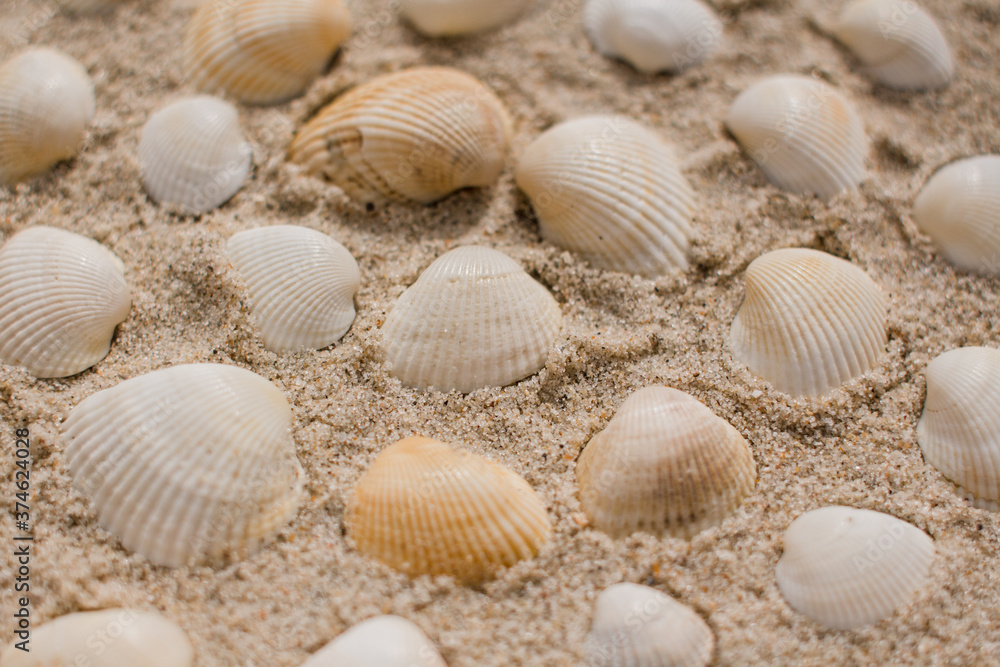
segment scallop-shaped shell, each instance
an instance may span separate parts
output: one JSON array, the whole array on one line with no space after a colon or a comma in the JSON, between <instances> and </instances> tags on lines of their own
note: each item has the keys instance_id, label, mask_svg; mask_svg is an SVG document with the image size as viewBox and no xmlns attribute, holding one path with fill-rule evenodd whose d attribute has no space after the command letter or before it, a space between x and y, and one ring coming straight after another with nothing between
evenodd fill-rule
<instances>
[{"instance_id":1,"label":"scallop-shaped shell","mask_svg":"<svg viewBox=\"0 0 1000 667\"><path fill-rule=\"evenodd\" d=\"M452 36L479 32L497 28L515 19L533 2L530 0L400 0L399 7L403 17L411 23L419 32L431 37Z\"/></svg>"},{"instance_id":2,"label":"scallop-shaped shell","mask_svg":"<svg viewBox=\"0 0 1000 667\"><path fill-rule=\"evenodd\" d=\"M65 456L76 486L93 500L99 523L121 540L122 544L158 565L177 566L199 563L219 564L244 557L271 536L293 517L302 496L302 472L290 434L291 408L277 387L257 374L237 367L214 364L193 364L166 368L126 381L88 397L72 411L62 427L67 442Z\"/></svg>"},{"instance_id":3,"label":"scallop-shaped shell","mask_svg":"<svg viewBox=\"0 0 1000 667\"><path fill-rule=\"evenodd\" d=\"M837 506L830 506L807 512L795 520L786 530L783 537L784 551L776 567L776 579L781 593L791 607L823 626L836 630L848 630L875 623L892 614L895 609L927 582L935 551L933 540L925 533L909 523L880 512Z\"/></svg>"},{"instance_id":4,"label":"scallop-shaped shell","mask_svg":"<svg viewBox=\"0 0 1000 667\"><path fill-rule=\"evenodd\" d=\"M125 3L130 0L56 0L61 7L69 12L76 14L86 14L107 11Z\"/></svg>"},{"instance_id":5,"label":"scallop-shaped shell","mask_svg":"<svg viewBox=\"0 0 1000 667\"><path fill-rule=\"evenodd\" d=\"M586 652L588 667L703 667L711 661L714 651L715 638L711 629L698 614L686 606L654 588L632 583L619 583L604 589L597 598L591 630L587 642Z\"/></svg>"},{"instance_id":6,"label":"scallop-shaped shell","mask_svg":"<svg viewBox=\"0 0 1000 667\"><path fill-rule=\"evenodd\" d=\"M751 263L745 273L745 298L731 326L730 337L734 357L781 391L794 395L822 395L875 367L887 343L886 321L887 311L886 300L880 289L864 271L849 262L820 251L798 248L788 248L765 253Z\"/></svg>"},{"instance_id":7,"label":"scallop-shaped shell","mask_svg":"<svg viewBox=\"0 0 1000 667\"><path fill-rule=\"evenodd\" d=\"M360 273L358 265L348 250L326 234L305 227L279 225L249 230L235 234L227 243L227 254L247 284L263 342L268 349L276 352L307 349L320 349L335 343L347 332L355 318L354 297L360 286Z\"/></svg>"},{"instance_id":8,"label":"scallop-shaped shell","mask_svg":"<svg viewBox=\"0 0 1000 667\"><path fill-rule=\"evenodd\" d=\"M90 239L68 231L36 225L14 235L0 250L0 353L2 363L22 366L38 378L64 377L76 374L96 364L108 354L115 329L128 315L131 305L131 292L123 274L123 264L110 250Z\"/></svg>"},{"instance_id":9,"label":"scallop-shaped shell","mask_svg":"<svg viewBox=\"0 0 1000 667\"><path fill-rule=\"evenodd\" d=\"M408 386L466 393L488 386L505 386L535 373L544 366L550 348L558 334L562 319L558 304L545 288L531 278L516 261L497 251L483 247L469 246L455 249L438 258L399 299L388 315L382 332L391 374Z\"/></svg>"},{"instance_id":10,"label":"scallop-shaped shell","mask_svg":"<svg viewBox=\"0 0 1000 667\"><path fill-rule=\"evenodd\" d=\"M0 185L10 185L46 171L59 161L73 157L82 145L95 111L94 85L85 69L75 60L59 51L49 48L31 48L0 66Z\"/></svg>"},{"instance_id":11,"label":"scallop-shaped shell","mask_svg":"<svg viewBox=\"0 0 1000 667\"><path fill-rule=\"evenodd\" d=\"M729 110L726 125L748 154L778 187L795 193L814 193L827 199L846 189L854 189L864 177L867 141L861 121L850 104L833 87L816 79L794 75L783 75L768 78L753 85L738 96Z\"/></svg>"},{"instance_id":12,"label":"scallop-shaped shell","mask_svg":"<svg viewBox=\"0 0 1000 667\"><path fill-rule=\"evenodd\" d=\"M699 0L588 0L583 11L583 22L586 33L597 51L608 57L623 59L642 72L679 71L701 63L715 51L723 33L722 23L711 8Z\"/></svg>"},{"instance_id":13,"label":"scallop-shaped shell","mask_svg":"<svg viewBox=\"0 0 1000 667\"><path fill-rule=\"evenodd\" d=\"M503 167L511 130L509 117L501 101L474 77L447 67L421 67L381 76L352 90L325 107L299 131L290 148L289 159L304 166L309 173L327 179L361 202L397 201L431 203L461 188L490 185L497 179Z\"/></svg>"},{"instance_id":14,"label":"scallop-shaped shell","mask_svg":"<svg viewBox=\"0 0 1000 667\"><path fill-rule=\"evenodd\" d=\"M392 615L382 615L364 621L353 626L313 655L300 667L446 667L446 664L429 638L411 621Z\"/></svg>"},{"instance_id":15,"label":"scallop-shaped shell","mask_svg":"<svg viewBox=\"0 0 1000 667\"><path fill-rule=\"evenodd\" d=\"M656 134L624 116L592 116L565 122L545 132L529 146L520 159L515 174L518 185L528 195L538 216L542 236L555 244L573 251L600 268L657 277L675 268L686 269L694 196L675 159L670 145Z\"/></svg>"},{"instance_id":16,"label":"scallop-shaped shell","mask_svg":"<svg viewBox=\"0 0 1000 667\"><path fill-rule=\"evenodd\" d=\"M409 575L451 575L463 583L477 583L494 576L500 568L534 556L551 535L551 525L541 499L521 477L504 467L469 452L424 437L410 437L391 445L382 451L356 485L347 507L347 528L359 550Z\"/></svg>"},{"instance_id":17,"label":"scallop-shaped shell","mask_svg":"<svg viewBox=\"0 0 1000 667\"><path fill-rule=\"evenodd\" d=\"M199 91L229 95L246 104L276 104L300 95L329 64L335 51L352 30L350 16L342 0L216 0L200 7L190 21L183 42L183 67L188 78Z\"/></svg>"},{"instance_id":18,"label":"scallop-shaped shell","mask_svg":"<svg viewBox=\"0 0 1000 667\"><path fill-rule=\"evenodd\" d=\"M582 507L593 526L615 537L625 536L638 530L686 538L721 522L737 508L752 489L756 478L756 466L746 441L731 425L693 397L676 389L665 387L647 387L632 394L621 406L606 428L591 439L579 459L576 470Z\"/></svg>"}]
</instances>

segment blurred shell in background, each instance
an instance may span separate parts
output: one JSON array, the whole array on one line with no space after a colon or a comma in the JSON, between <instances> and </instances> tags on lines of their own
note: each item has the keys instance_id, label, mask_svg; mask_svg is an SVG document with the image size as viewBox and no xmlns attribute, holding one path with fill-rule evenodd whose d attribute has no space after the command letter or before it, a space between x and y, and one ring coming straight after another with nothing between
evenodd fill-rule
<instances>
[{"instance_id":1,"label":"blurred shell in background","mask_svg":"<svg viewBox=\"0 0 1000 667\"><path fill-rule=\"evenodd\" d=\"M116 7L132 0L55 0L64 10L74 14L87 14L108 11Z\"/></svg>"},{"instance_id":2,"label":"blurred shell in background","mask_svg":"<svg viewBox=\"0 0 1000 667\"><path fill-rule=\"evenodd\" d=\"M402 16L420 32L427 36L436 37L455 36L484 31L499 27L514 20L532 4L534 0L400 0L399 5Z\"/></svg>"},{"instance_id":3,"label":"blurred shell in background","mask_svg":"<svg viewBox=\"0 0 1000 667\"><path fill-rule=\"evenodd\" d=\"M365 620L351 627L309 658L301 667L446 667L446 664L429 638L412 621L393 615L382 615Z\"/></svg>"}]
</instances>

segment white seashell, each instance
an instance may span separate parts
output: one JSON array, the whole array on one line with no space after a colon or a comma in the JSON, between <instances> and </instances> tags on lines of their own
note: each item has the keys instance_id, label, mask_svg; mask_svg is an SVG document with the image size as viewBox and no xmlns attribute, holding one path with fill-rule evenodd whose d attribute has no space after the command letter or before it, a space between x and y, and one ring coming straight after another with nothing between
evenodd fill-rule
<instances>
[{"instance_id":1,"label":"white seashell","mask_svg":"<svg viewBox=\"0 0 1000 667\"><path fill-rule=\"evenodd\" d=\"M325 178L361 202L412 201L429 204L461 188L491 185L501 173L511 131L509 116L499 99L478 80L458 70L440 67L421 67L381 76L352 90L325 107L299 131L290 148L290 160L303 165L309 173Z\"/></svg>"},{"instance_id":2,"label":"white seashell","mask_svg":"<svg viewBox=\"0 0 1000 667\"><path fill-rule=\"evenodd\" d=\"M115 329L128 315L131 305L131 291L123 276L124 265L111 251L91 239L63 230L36 225L14 235L0 250L0 353L2 363L23 366L37 378L64 377L81 372L99 362L108 354Z\"/></svg>"},{"instance_id":3,"label":"white seashell","mask_svg":"<svg viewBox=\"0 0 1000 667\"><path fill-rule=\"evenodd\" d=\"M403 17L413 25L419 32L431 37L453 36L480 32L497 28L516 19L534 0L400 0L399 7Z\"/></svg>"},{"instance_id":4,"label":"white seashell","mask_svg":"<svg viewBox=\"0 0 1000 667\"><path fill-rule=\"evenodd\" d=\"M410 288L403 293L386 318L382 333L391 374L408 386L466 393L485 387L508 385L535 373L544 366L549 349L560 331L562 317L559 306L546 289L530 277L516 261L497 251L483 247L469 246L452 250L434 261Z\"/></svg>"},{"instance_id":5,"label":"white seashell","mask_svg":"<svg viewBox=\"0 0 1000 667\"><path fill-rule=\"evenodd\" d=\"M158 565L177 566L200 563L217 564L244 557L282 527L295 513L302 495L302 472L290 434L291 410L278 388L257 374L237 367L214 364L193 364L166 368L126 381L88 397L73 410L62 426L67 443L64 455L76 486L92 498L100 525L120 539L123 545Z\"/></svg>"},{"instance_id":6,"label":"white seashell","mask_svg":"<svg viewBox=\"0 0 1000 667\"><path fill-rule=\"evenodd\" d=\"M739 95L730 108L725 124L748 154L778 187L795 193L815 193L826 200L846 189L854 189L863 178L867 141L861 121L850 104L833 87L816 79L797 75L772 76L752 86Z\"/></svg>"},{"instance_id":7,"label":"white seashell","mask_svg":"<svg viewBox=\"0 0 1000 667\"><path fill-rule=\"evenodd\" d=\"M670 145L655 133L624 116L592 116L565 122L545 132L529 146L520 159L515 174L517 184L528 195L538 216L542 238L579 254L596 267L657 277L673 269L686 269L694 199L693 192L681 172Z\"/></svg>"},{"instance_id":8,"label":"white seashell","mask_svg":"<svg viewBox=\"0 0 1000 667\"><path fill-rule=\"evenodd\" d=\"M431 641L414 623L398 616L382 615L364 621L353 626L308 659L301 667L448 667Z\"/></svg>"},{"instance_id":9,"label":"white seashell","mask_svg":"<svg viewBox=\"0 0 1000 667\"><path fill-rule=\"evenodd\" d=\"M354 297L360 286L360 273L358 265L348 250L326 234L305 227L279 225L249 230L235 234L227 243L227 254L247 284L263 342L268 349L277 352L306 349L320 349L335 343L347 332L355 318Z\"/></svg>"},{"instance_id":10,"label":"white seashell","mask_svg":"<svg viewBox=\"0 0 1000 667\"><path fill-rule=\"evenodd\" d=\"M820 251L798 248L788 248L765 253L751 263L745 273L745 298L731 326L730 339L735 358L781 391L797 396L806 395L819 396L874 368L887 343L886 319L887 311L886 300L879 287L859 268L849 262Z\"/></svg>"},{"instance_id":11,"label":"white seashell","mask_svg":"<svg viewBox=\"0 0 1000 667\"><path fill-rule=\"evenodd\" d=\"M75 60L59 51L49 48L31 48L0 66L0 185L10 185L46 171L58 162L76 155L84 140L95 111L94 85L85 69Z\"/></svg>"},{"instance_id":12,"label":"white seashell","mask_svg":"<svg viewBox=\"0 0 1000 667\"><path fill-rule=\"evenodd\" d=\"M880 512L837 506L830 506L807 512L796 519L786 530L783 537L784 551L776 567L777 585L790 606L821 625L834 630L847 630L878 622L887 617L910 596L927 583L935 551L934 542L928 535L909 523Z\"/></svg>"},{"instance_id":13,"label":"white seashell","mask_svg":"<svg viewBox=\"0 0 1000 667\"><path fill-rule=\"evenodd\" d=\"M645 74L666 71L678 72L702 62L716 50L723 32L722 23L711 8L699 0L588 0L583 10L583 22L586 33L597 51L608 57L623 59Z\"/></svg>"},{"instance_id":14,"label":"white seashell","mask_svg":"<svg viewBox=\"0 0 1000 667\"><path fill-rule=\"evenodd\" d=\"M242 186L251 169L252 149L242 136L237 109L223 100L208 96L196 96L182 99L162 108L151 116L143 128L138 149L145 187L152 198L161 203L175 205L190 213L200 213L216 208L230 199Z\"/></svg>"},{"instance_id":15,"label":"white seashell","mask_svg":"<svg viewBox=\"0 0 1000 667\"><path fill-rule=\"evenodd\" d=\"M703 667L711 662L714 651L715 638L711 628L696 612L665 594L651 587L630 583L619 583L604 589L597 598L591 630L586 644L587 662L590 667Z\"/></svg>"},{"instance_id":16,"label":"white seashell","mask_svg":"<svg viewBox=\"0 0 1000 667\"><path fill-rule=\"evenodd\" d=\"M55 0L66 11L76 14L85 14L101 12L110 10L124 3L129 0Z\"/></svg>"}]
</instances>

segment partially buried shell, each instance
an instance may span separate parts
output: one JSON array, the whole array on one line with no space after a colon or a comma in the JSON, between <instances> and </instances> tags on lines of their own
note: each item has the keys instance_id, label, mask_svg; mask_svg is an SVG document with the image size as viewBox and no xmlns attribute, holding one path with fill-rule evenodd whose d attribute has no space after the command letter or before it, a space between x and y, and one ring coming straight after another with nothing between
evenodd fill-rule
<instances>
[{"instance_id":1,"label":"partially buried shell","mask_svg":"<svg viewBox=\"0 0 1000 667\"><path fill-rule=\"evenodd\" d=\"M302 496L302 472L290 434L291 409L278 388L260 376L241 368L212 364L192 364L159 370L124 382L90 396L74 408L62 426L66 442L65 457L76 486L92 499L100 525L120 539L123 545L159 565L176 566L199 563L215 565L244 557L277 532L294 514Z\"/></svg>"},{"instance_id":2,"label":"partially buried shell","mask_svg":"<svg viewBox=\"0 0 1000 667\"><path fill-rule=\"evenodd\" d=\"M409 21L419 32L432 37L453 36L479 32L499 27L516 19L534 0L400 0L399 7L403 17Z\"/></svg>"},{"instance_id":3,"label":"partially buried shell","mask_svg":"<svg viewBox=\"0 0 1000 667\"><path fill-rule=\"evenodd\" d=\"M351 627L308 659L301 667L446 667L446 664L431 641L414 623L398 616L384 615L368 619Z\"/></svg>"},{"instance_id":4,"label":"partially buried shell","mask_svg":"<svg viewBox=\"0 0 1000 667\"><path fill-rule=\"evenodd\" d=\"M477 79L455 69L440 67L421 67L381 76L346 93L326 107L300 130L290 148L289 159L304 166L309 173L325 178L361 202L397 201L431 203L461 188L491 185L502 171L511 130L508 114L499 99Z\"/></svg>"}]
</instances>

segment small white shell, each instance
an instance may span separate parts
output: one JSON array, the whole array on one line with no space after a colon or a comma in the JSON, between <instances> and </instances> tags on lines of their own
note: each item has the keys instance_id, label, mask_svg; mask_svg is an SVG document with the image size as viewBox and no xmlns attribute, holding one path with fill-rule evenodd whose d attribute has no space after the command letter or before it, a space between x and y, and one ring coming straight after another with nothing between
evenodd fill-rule
<instances>
[{"instance_id":1,"label":"small white shell","mask_svg":"<svg viewBox=\"0 0 1000 667\"><path fill-rule=\"evenodd\" d=\"M875 623L892 614L895 609L927 582L935 551L934 542L927 534L907 522L880 512L837 506L830 506L807 512L796 519L786 530L783 537L784 551L776 567L776 577L779 589L790 606L825 627L836 630L848 630Z\"/></svg>"},{"instance_id":2,"label":"small white shell","mask_svg":"<svg viewBox=\"0 0 1000 667\"><path fill-rule=\"evenodd\" d=\"M392 615L384 615L368 619L351 627L308 659L301 667L447 667L434 645L418 626L406 619Z\"/></svg>"},{"instance_id":3,"label":"small white shell","mask_svg":"<svg viewBox=\"0 0 1000 667\"><path fill-rule=\"evenodd\" d=\"M345 247L325 234L308 228L288 225L278 225L249 230L235 234L227 243L227 254L247 284L263 342L268 349L277 352L306 349L320 349L335 343L347 332L355 318L354 297L360 286L360 272L357 263Z\"/></svg>"},{"instance_id":4,"label":"small white shell","mask_svg":"<svg viewBox=\"0 0 1000 667\"><path fill-rule=\"evenodd\" d=\"M512 21L519 16L534 0L400 0L399 7L403 17L411 23L419 32L431 37L453 36L490 30Z\"/></svg>"}]
</instances>

